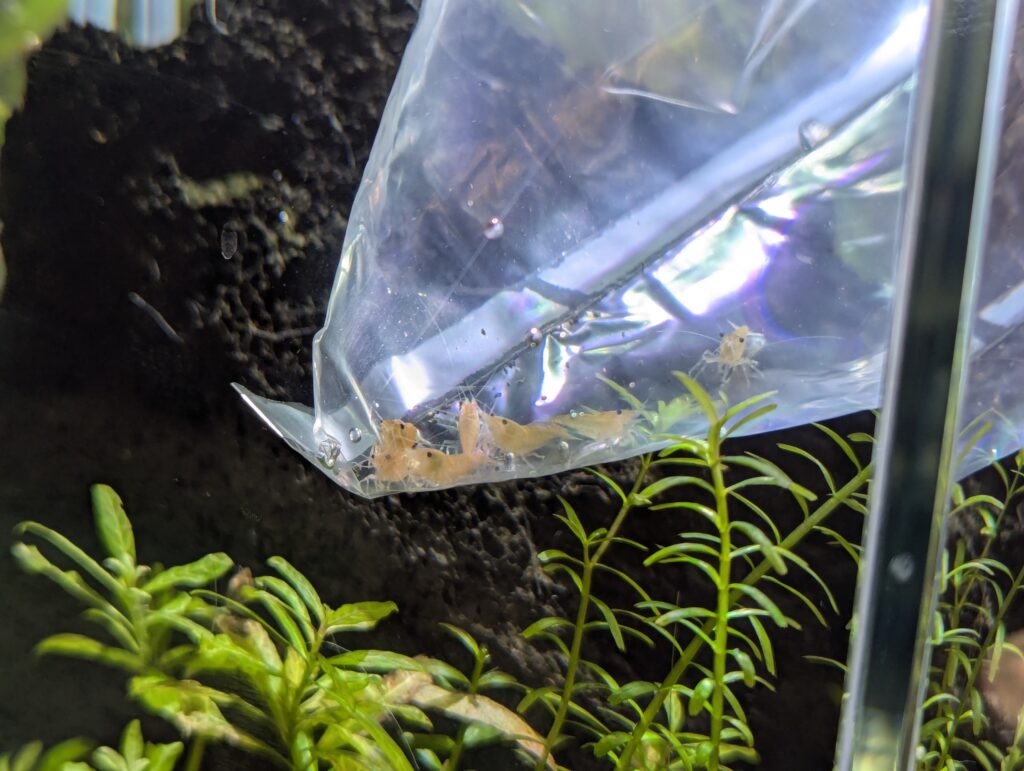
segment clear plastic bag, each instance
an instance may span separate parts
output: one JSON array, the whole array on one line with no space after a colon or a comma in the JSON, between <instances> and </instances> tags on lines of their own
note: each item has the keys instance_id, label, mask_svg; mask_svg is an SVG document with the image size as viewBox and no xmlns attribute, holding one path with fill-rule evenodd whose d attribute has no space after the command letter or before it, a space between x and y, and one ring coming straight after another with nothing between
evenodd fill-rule
<instances>
[{"instance_id":1,"label":"clear plastic bag","mask_svg":"<svg viewBox=\"0 0 1024 771\"><path fill-rule=\"evenodd\" d=\"M732 402L773 389L778 409L751 428L770 430L877 406L889 328L908 121L927 8L924 0L766 0L647 0L424 0L352 211L325 326L315 338L315 408L269 401L240 388L248 403L291 445L344 487L363 496L538 475L622 458L664 445L664 434L703 433L702 420L673 371L686 373Z\"/></svg>"}]
</instances>

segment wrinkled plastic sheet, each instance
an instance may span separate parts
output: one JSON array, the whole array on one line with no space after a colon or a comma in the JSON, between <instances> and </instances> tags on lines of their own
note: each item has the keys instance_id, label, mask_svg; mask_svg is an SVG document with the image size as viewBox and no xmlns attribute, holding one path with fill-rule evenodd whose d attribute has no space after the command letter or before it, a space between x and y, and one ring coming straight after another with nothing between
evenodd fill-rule
<instances>
[{"instance_id":1,"label":"wrinkled plastic sheet","mask_svg":"<svg viewBox=\"0 0 1024 771\"><path fill-rule=\"evenodd\" d=\"M920 0L768 0L754 4L745 0L426 0L388 103L352 212L324 327L314 340L314 407L270 401L239 388L248 402L289 444L342 486L364 496L531 476L627 457L666 445L665 434L702 434L707 426L674 372L687 373L728 403L771 390L779 409L744 430L773 430L877 406L890 327L907 134L928 5ZM1024 312L1024 277L1011 210L995 212L975 333L967 416L993 427L962 462L964 472L1018 446L1023 405L1005 389Z\"/></svg>"}]
</instances>

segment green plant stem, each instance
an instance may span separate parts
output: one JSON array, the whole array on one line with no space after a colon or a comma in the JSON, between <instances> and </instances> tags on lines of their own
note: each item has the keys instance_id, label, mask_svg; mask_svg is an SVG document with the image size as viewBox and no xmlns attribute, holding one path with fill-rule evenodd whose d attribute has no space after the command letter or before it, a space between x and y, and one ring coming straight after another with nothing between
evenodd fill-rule
<instances>
[{"instance_id":1,"label":"green plant stem","mask_svg":"<svg viewBox=\"0 0 1024 771\"><path fill-rule=\"evenodd\" d=\"M719 766L720 741L724 711L724 695L729 627L731 564L732 551L729 524L728 495L725 485L722 465L718 451L718 442L712 442L709 448L709 453L713 451L711 474L717 513L716 522L719 531L720 543L717 594L717 608L714 643L713 674L715 685L712 697L710 740L712 745L709 767L710 771L717 771Z\"/></svg>"},{"instance_id":2,"label":"green plant stem","mask_svg":"<svg viewBox=\"0 0 1024 771\"><path fill-rule=\"evenodd\" d=\"M652 698L632 732L631 737L619 760L619 768L629 768L629 763L639 747L644 735L656 717L669 693L685 672L703 645L701 636L695 636L685 649ZM800 524L781 542L780 547L789 551L871 479L873 464L868 464ZM760 563L745 576L742 582L747 585L753 585L772 569L767 559L762 559ZM704 623L703 632L707 635L719 621L715 619ZM740 593L735 590L729 593L729 607L739 599Z\"/></svg>"},{"instance_id":3,"label":"green plant stem","mask_svg":"<svg viewBox=\"0 0 1024 771\"><path fill-rule=\"evenodd\" d=\"M641 467L612 524L591 557L589 544L584 544L580 597L569 654L565 679L558 708L544 744L544 748L535 765L535 771L543 771L554 744L559 738L567 716L579 668L580 657L587 616L589 611L593 573L637 501L637 494L644 484L652 459L652 455L644 455L641 460Z\"/></svg>"},{"instance_id":4,"label":"green plant stem","mask_svg":"<svg viewBox=\"0 0 1024 771\"><path fill-rule=\"evenodd\" d=\"M184 771L199 771L204 753L207 740L204 735L200 734L195 736L190 745L189 750L184 767Z\"/></svg>"},{"instance_id":5,"label":"green plant stem","mask_svg":"<svg viewBox=\"0 0 1024 771\"><path fill-rule=\"evenodd\" d=\"M458 766L464 747L466 733L468 729L468 724L464 723L459 728L454 746L444 766L447 771L457 771ZM479 686L479 681L482 676L487 659L487 653L485 648L479 655L475 656L474 668L470 678L468 693L471 697L477 694Z\"/></svg>"}]
</instances>

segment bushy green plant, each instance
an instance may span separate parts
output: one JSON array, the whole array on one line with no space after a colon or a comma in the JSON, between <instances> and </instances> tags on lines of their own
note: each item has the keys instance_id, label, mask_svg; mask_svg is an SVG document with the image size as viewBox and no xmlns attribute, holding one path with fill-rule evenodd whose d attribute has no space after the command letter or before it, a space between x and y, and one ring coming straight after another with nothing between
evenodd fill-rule
<instances>
[{"instance_id":1,"label":"bushy green plant","mask_svg":"<svg viewBox=\"0 0 1024 771\"><path fill-rule=\"evenodd\" d=\"M58 567L35 545L18 541L11 551L25 570L45 576L87 606L82 616L102 628L97 636L61 633L39 642L36 652L90 659L128 672L128 693L150 711L165 718L194 741L187 767L197 769L205 741L226 741L285 767L305 771L323 768L381 771L410 769L414 753L430 767L456 768L463 750L499 740L514 743L527 752L539 753L543 742L515 712L480 694L483 689L515 685L507 674L487 669L488 655L464 630L448 628L475 656L470 677L440 660L372 650L338 652L337 636L369 630L398 609L392 602L364 602L333 606L324 603L307 578L280 556L267 561L275 574L254 577L246 569L234 574L227 595L203 588L226 574L233 564L227 554L210 554L190 564L168 568L138 564L132 526L115 491L99 484L92 489L96 530L107 556L98 562L58 532L32 521L19 524L15 533L40 539L84 571ZM120 753L129 768L157 762L130 725ZM429 711L440 712L464 724L455 738L434 735ZM30 769L47 758L35 744L17 756L13 770ZM110 749L92 759L111 768L118 766ZM156 748L164 765L172 751Z\"/></svg>"},{"instance_id":2,"label":"bushy green plant","mask_svg":"<svg viewBox=\"0 0 1024 771\"><path fill-rule=\"evenodd\" d=\"M75 737L45 750L42 742L37 741L27 744L14 753L7 753L0 755L0 771L63 771L67 765L88 755L94 745L87 740Z\"/></svg>"},{"instance_id":3,"label":"bushy green plant","mask_svg":"<svg viewBox=\"0 0 1024 771\"><path fill-rule=\"evenodd\" d=\"M672 445L656 456L644 456L638 476L628 492L600 473L622 504L611 525L588 529L569 501L561 501L565 513L558 515L579 545L576 554L550 549L539 555L549 573L567 577L579 596L575 618L547 617L525 629L526 637L555 644L566 662L563 684L531 690L519 706L523 711L542 703L552 715L544 754L572 737L585 739L598 757L621 769L724 768L727 764L758 761L753 736L736 687L770 686L775 670L771 628L798 627L773 598L781 593L797 597L821 623L826 623L815 603L792 583L791 570L811 578L835 610L830 588L796 551L806 537L817 531L855 553L854 547L826 525L830 516L844 505L862 513L871 467L862 463L849 442L869 442L870 436L858 434L845 439L824 426L819 426L854 465L855 475L840 487L824 464L805 450L782 444L781 449L817 466L830 493L822 502L772 462L752 454L725 455L723 440L774 409L765 394L728 407L723 395L716 401L688 376L675 373L708 420L709 430L705 439L674 437ZM713 601L707 606L681 605L673 598L656 599L642 584L642 573L626 574L603 560L611 548L641 551L645 568L694 570L711 586ZM584 653L598 633L607 635L621 652L639 645L654 647L656 639L672 647L674 663L660 682L622 682ZM619 535L627 518L642 510L696 515L706 526L681 532L676 543L652 546ZM804 517L789 533L781 533L774 518L746 495L747 489L762 486L784 490ZM614 608L595 595L595 577L603 573L625 583L636 597L633 607ZM681 470L648 483L648 472L654 468ZM693 496L685 500L663 500L669 490L686 490ZM706 647L711 661L697 657ZM656 426L664 422L654 415L649 422Z\"/></svg>"}]
</instances>

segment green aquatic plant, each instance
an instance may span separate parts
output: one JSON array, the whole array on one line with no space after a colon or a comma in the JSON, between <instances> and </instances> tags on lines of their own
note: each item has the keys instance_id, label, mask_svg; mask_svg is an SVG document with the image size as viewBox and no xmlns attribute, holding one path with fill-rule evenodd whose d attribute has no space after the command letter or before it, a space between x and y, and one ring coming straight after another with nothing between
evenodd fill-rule
<instances>
[{"instance_id":1,"label":"green aquatic plant","mask_svg":"<svg viewBox=\"0 0 1024 771\"><path fill-rule=\"evenodd\" d=\"M0 771L173 771L184 748L182 742L161 744L144 741L140 722L134 719L124 728L118 748L106 747L93 748L93 742L80 738L70 739L44 751L42 742L34 742L27 745L12 756L7 754L0 756Z\"/></svg>"},{"instance_id":2,"label":"green aquatic plant","mask_svg":"<svg viewBox=\"0 0 1024 771\"><path fill-rule=\"evenodd\" d=\"M118 495L106 485L92 487L95 528L106 555L98 561L62 535L34 521L17 525L17 536L36 538L78 569L61 568L32 543L16 541L11 552L24 570L47 577L87 607L82 616L99 627L97 635L58 633L38 643L36 653L88 659L129 673L128 693L149 711L166 719L192 741L185 768L198 770L206 741L224 741L268 759L283 767L308 771L321 768L407 771L416 757L424 767L456 769L464 752L494 742L508 742L526 753L539 754L544 742L516 713L479 692L517 685L510 676L487 667L490 655L466 631L447 627L474 656L469 677L440 660L375 650L346 651L338 642L345 635L367 631L398 610L392 602L362 602L333 606L324 602L306 577L280 556L267 560L273 574L254 577L247 568L235 572L224 594L205 588L227 574L234 564L226 554L214 553L188 564L166 568L139 563L131 524ZM167 769L176 745L143 745L135 728L128 726L119 756L128 769ZM90 748L74 742L43 752L40 744L29 745L10 761L11 771L51 768L50 762ZM454 738L435 733L428 711L440 713L462 725ZM100 771L121 767L112 749L101 749L92 761Z\"/></svg>"},{"instance_id":3,"label":"green aquatic plant","mask_svg":"<svg viewBox=\"0 0 1024 771\"><path fill-rule=\"evenodd\" d=\"M64 569L53 563L36 545L19 540L12 547L13 555L24 571L46 577L85 606L82 618L101 628L99 635L57 633L36 644L37 654L54 654L93 660L135 674L176 671L191 648L181 644L183 637L195 644L208 631L197 619L209 619L214 609L188 590L206 585L224 576L234 564L224 553L209 554L189 564L165 568L159 565L148 566L138 562L133 531L121 500L112 489L102 484L91 487L95 530L106 554L98 561L61 534L35 521L21 522L14 530L18 537L30 536L49 546L78 569Z\"/></svg>"},{"instance_id":4,"label":"green aquatic plant","mask_svg":"<svg viewBox=\"0 0 1024 771\"><path fill-rule=\"evenodd\" d=\"M798 621L784 613L775 597L783 594L797 598L821 624L826 621L813 600L794 585L790 571L808 576L836 610L830 588L796 550L815 531L850 550L853 546L825 523L843 506L865 514L864 498L872 467L862 462L850 443L871 441L868 435L856 434L846 439L824 426L818 426L854 465L855 475L840 487L826 466L806 450L782 444L780 449L816 466L829 493L823 502L774 464L753 454L728 455L722 442L742 427L774 410L767 393L728 407L723 395L717 402L687 375L675 373L710 424L703 439L675 437L664 452L642 458L639 473L628 491L596 471L621 502L612 524L589 530L567 500L559 517L579 545L576 554L551 549L539 554L547 572L567 577L578 596L575 618L549 617L538 620L523 632L528 638L552 643L566 660L562 684L530 690L519 706L522 712L543 704L552 716L538 770L546 754L573 737L585 739L596 755L620 769L723 768L729 763L758 761L754 739L736 689L738 685L772 687L768 678L776 675L771 628L799 628ZM634 645L653 647L658 640L669 645L675 661L661 682L633 681L622 683L584 651L599 635L606 635L620 652L631 653ZM611 548L643 553L643 569L694 571L710 585L712 601L707 605L679 605L677 600L657 599L643 586L644 570L627 573L605 562ZM677 542L660 546L644 544L620 535L626 520L644 510L681 514L685 529ZM780 531L774 518L747 495L751 487L772 487L787 494L802 515L800 523L786 534ZM596 595L595 578L603 574L625 584L636 599L632 607L614 608ZM687 500L663 500L666 492L691 490ZM669 475L647 482L651 469L667 470ZM697 655L707 648L711 661L703 664ZM705 526L691 526L693 515Z\"/></svg>"},{"instance_id":5,"label":"green aquatic plant","mask_svg":"<svg viewBox=\"0 0 1024 771\"><path fill-rule=\"evenodd\" d=\"M81 738L73 738L65 741L48 749L44 749L43 743L38 741L28 743L15 752L0 754L0 771L63 771L70 764L88 755L94 746L92 742Z\"/></svg>"},{"instance_id":6,"label":"green aquatic plant","mask_svg":"<svg viewBox=\"0 0 1024 771\"><path fill-rule=\"evenodd\" d=\"M49 35L67 16L69 0L7 0L0 4L0 148L3 144L4 128L13 111L19 107L22 101L26 83L25 61L29 53L40 45L43 39Z\"/></svg>"},{"instance_id":7,"label":"green aquatic plant","mask_svg":"<svg viewBox=\"0 0 1024 771\"><path fill-rule=\"evenodd\" d=\"M145 741L142 733L140 721L134 719L124 729L118 748L103 746L92 751L89 761L71 762L61 767L61 771L173 771L185 747L181 741L163 744Z\"/></svg>"},{"instance_id":8,"label":"green aquatic plant","mask_svg":"<svg viewBox=\"0 0 1024 771\"><path fill-rule=\"evenodd\" d=\"M1016 454L1009 469L997 463L993 467L1003 488L1001 497L985 494L966 496L961 485L955 487L949 519L959 532L942 554L940 597L934 616L931 641L932 651L928 689L922 706L923 720L919 739L917 765L919 771L949 771L976 767L987 771L1024 769L1024 726L1019 719L1011 742L997 741L982 692L983 678L995 680L1009 659L1024 657L1022 651L1006 639L1006 618L1024 585L1024 566L1014 571L994 553L1024 488L1024 453ZM975 522L958 522L967 517Z\"/></svg>"}]
</instances>

